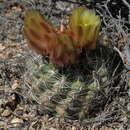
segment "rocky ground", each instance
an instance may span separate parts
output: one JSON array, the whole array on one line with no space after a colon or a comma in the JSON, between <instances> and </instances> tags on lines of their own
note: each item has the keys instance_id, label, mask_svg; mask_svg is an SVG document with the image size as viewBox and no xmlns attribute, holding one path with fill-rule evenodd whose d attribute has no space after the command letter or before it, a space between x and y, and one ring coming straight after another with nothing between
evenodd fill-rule
<instances>
[{"instance_id":1,"label":"rocky ground","mask_svg":"<svg viewBox=\"0 0 130 130\"><path fill-rule=\"evenodd\" d=\"M90 8L95 8L102 19L101 33L100 34L101 36L99 40L102 40L102 44L111 48L115 47L120 58L120 61L124 60L122 56L121 50L125 45L129 43L129 33L130 33L129 29L128 16L127 18L128 11L127 6L125 9L125 3L122 7L122 10L126 9L126 14L121 14L121 16L125 18L124 23L119 21L123 18L117 17L118 14L112 13L111 7L115 5L111 3L108 3L108 6L102 6L105 4L102 2L95 4L94 1L90 3L86 1L72 1L66 0L66 2L59 0L43 0L0 0L0 130L6 130L4 129L15 130L27 129L32 130L75 130L100 129L130 129L130 78L129 69L125 66L129 66L129 59L127 64L121 63L120 69L116 66L119 66L115 63L115 68L113 74L117 72L116 77L115 76L116 82L114 79L108 82L105 86L109 88L108 98L107 96L108 101L107 102L100 113L96 113L94 117L91 117L83 121L78 120L74 120L58 117L52 117L48 115L44 115L42 110L40 106L34 101L30 99L27 95L28 89L21 87L26 77L23 76L26 71L25 61L28 57L28 53L30 50L24 37L22 32L23 26L24 15L27 9L32 8L39 10L46 15L52 20L54 24L60 24L61 20L64 22L64 16L70 14L73 7L79 5L85 5ZM102 15L103 8L104 10L111 9L105 14L107 15ZM118 2L114 0L116 7L117 11L120 5L117 6ZM95 101L105 100L97 95L98 100ZM117 67L121 72L116 71ZM113 15L110 17L108 16Z\"/></svg>"}]
</instances>

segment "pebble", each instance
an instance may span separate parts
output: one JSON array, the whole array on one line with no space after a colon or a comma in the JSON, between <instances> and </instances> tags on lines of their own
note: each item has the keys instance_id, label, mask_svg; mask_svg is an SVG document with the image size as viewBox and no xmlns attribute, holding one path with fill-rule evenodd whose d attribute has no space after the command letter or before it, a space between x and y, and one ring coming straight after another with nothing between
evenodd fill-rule
<instances>
[{"instance_id":1,"label":"pebble","mask_svg":"<svg viewBox=\"0 0 130 130\"><path fill-rule=\"evenodd\" d=\"M5 109L1 115L4 117L7 117L11 115L12 111L8 109L6 111Z\"/></svg>"},{"instance_id":2,"label":"pebble","mask_svg":"<svg viewBox=\"0 0 130 130\"><path fill-rule=\"evenodd\" d=\"M5 122L4 121L0 121L0 129L3 129L5 125Z\"/></svg>"},{"instance_id":3,"label":"pebble","mask_svg":"<svg viewBox=\"0 0 130 130\"><path fill-rule=\"evenodd\" d=\"M10 123L14 124L12 125L16 127L17 126L22 123L23 123L23 120L18 118L13 118Z\"/></svg>"}]
</instances>

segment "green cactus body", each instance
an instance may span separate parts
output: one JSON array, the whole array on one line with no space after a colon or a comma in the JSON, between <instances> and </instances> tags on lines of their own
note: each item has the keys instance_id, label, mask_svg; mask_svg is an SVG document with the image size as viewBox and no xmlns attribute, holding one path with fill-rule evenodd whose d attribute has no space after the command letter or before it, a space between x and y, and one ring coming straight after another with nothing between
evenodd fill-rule
<instances>
[{"instance_id":1,"label":"green cactus body","mask_svg":"<svg viewBox=\"0 0 130 130\"><path fill-rule=\"evenodd\" d=\"M86 60L86 56L82 58L74 65L69 66L62 68L59 67L49 62L41 56L36 55L32 58L27 59L27 69L28 69L24 77L25 77L25 81L29 84L30 88L30 90L29 97L37 102L42 106L43 110L46 114L49 114L54 115L60 117L67 117L73 119L83 119L88 117L88 110L90 109L91 105L91 101L94 97L96 93L100 91L104 96L107 90L105 88L101 87L109 80L110 76L107 65L108 60L110 57L110 50L109 53L108 53L104 55L100 48L90 53L90 57Z\"/></svg>"}]
</instances>

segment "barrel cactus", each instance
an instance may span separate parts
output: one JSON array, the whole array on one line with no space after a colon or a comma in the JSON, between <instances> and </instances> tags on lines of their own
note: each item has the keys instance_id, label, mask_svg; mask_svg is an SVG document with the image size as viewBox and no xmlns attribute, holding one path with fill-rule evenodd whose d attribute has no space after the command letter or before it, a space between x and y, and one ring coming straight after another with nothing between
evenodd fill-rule
<instances>
[{"instance_id":1,"label":"barrel cactus","mask_svg":"<svg viewBox=\"0 0 130 130\"><path fill-rule=\"evenodd\" d=\"M95 93L99 91L105 95L106 91L102 86L109 80L110 76L109 70L107 65L109 60L111 51L110 50L106 51L107 49L98 45L96 49L96 42L98 37L100 24L100 20L98 16L96 16L94 11L90 11L84 7L78 7L73 11L69 21L68 25L61 30L58 30L58 28L54 28L50 22L46 21L44 17L39 13L33 10L32 10L25 15L24 32L30 46L42 55L34 55L31 51L31 57L27 59L26 64L27 68L27 72L25 74L25 81L30 85L29 97L34 100L41 105L43 110L45 114L54 115L62 117L67 117L73 119L83 119L88 117L90 109L91 104L91 100L95 97ZM96 50L90 50L94 48Z\"/></svg>"},{"instance_id":2,"label":"barrel cactus","mask_svg":"<svg viewBox=\"0 0 130 130\"><path fill-rule=\"evenodd\" d=\"M24 76L25 78L25 83L30 87L28 95L30 99L36 101L42 108L43 113L47 114L52 115L74 119L82 119L87 118L90 113L89 114L89 109L91 109L91 101L95 96L96 93L99 92L103 93L105 96L106 90L107 92L106 88L103 88L107 81L109 81L110 77L109 69L107 61L105 63L105 61L107 57L109 62L109 56L108 53L104 56L99 48L94 51L89 54L88 54L90 59L88 59L81 57L77 64L66 67L63 68L48 62L48 60L36 54L35 57L32 53L29 59L27 59L26 64L27 70ZM98 56L99 52L102 55ZM105 57L103 60L102 56Z\"/></svg>"}]
</instances>

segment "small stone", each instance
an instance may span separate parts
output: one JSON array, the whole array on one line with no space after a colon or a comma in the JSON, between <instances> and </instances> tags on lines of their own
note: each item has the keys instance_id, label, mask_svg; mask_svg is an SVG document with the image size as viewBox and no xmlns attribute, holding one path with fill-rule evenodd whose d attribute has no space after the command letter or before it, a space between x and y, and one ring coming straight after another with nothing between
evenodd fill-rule
<instances>
[{"instance_id":1,"label":"small stone","mask_svg":"<svg viewBox=\"0 0 130 130\"><path fill-rule=\"evenodd\" d=\"M5 109L1 115L4 117L7 117L11 115L12 111L8 109L6 111Z\"/></svg>"},{"instance_id":2,"label":"small stone","mask_svg":"<svg viewBox=\"0 0 130 130\"><path fill-rule=\"evenodd\" d=\"M11 123L14 124L12 125L16 127L17 126L22 123L23 123L23 120L18 118L15 118L11 120Z\"/></svg>"},{"instance_id":3,"label":"small stone","mask_svg":"<svg viewBox=\"0 0 130 130\"><path fill-rule=\"evenodd\" d=\"M1 43L0 46L0 51L3 51L5 49L5 45L4 47Z\"/></svg>"},{"instance_id":4,"label":"small stone","mask_svg":"<svg viewBox=\"0 0 130 130\"><path fill-rule=\"evenodd\" d=\"M72 130L76 130L76 129L73 125Z\"/></svg>"},{"instance_id":5,"label":"small stone","mask_svg":"<svg viewBox=\"0 0 130 130\"><path fill-rule=\"evenodd\" d=\"M51 127L50 130L58 130L58 129Z\"/></svg>"},{"instance_id":6,"label":"small stone","mask_svg":"<svg viewBox=\"0 0 130 130\"><path fill-rule=\"evenodd\" d=\"M127 107L128 112L130 112L130 102L129 104L128 102Z\"/></svg>"},{"instance_id":7,"label":"small stone","mask_svg":"<svg viewBox=\"0 0 130 130\"><path fill-rule=\"evenodd\" d=\"M15 90L18 86L18 82L19 81L15 80L12 86L12 89Z\"/></svg>"},{"instance_id":8,"label":"small stone","mask_svg":"<svg viewBox=\"0 0 130 130\"><path fill-rule=\"evenodd\" d=\"M4 121L0 121L0 129L3 129L5 125L5 122Z\"/></svg>"},{"instance_id":9,"label":"small stone","mask_svg":"<svg viewBox=\"0 0 130 130\"><path fill-rule=\"evenodd\" d=\"M21 109L17 109L16 112L16 114L21 115L23 114L23 110Z\"/></svg>"},{"instance_id":10,"label":"small stone","mask_svg":"<svg viewBox=\"0 0 130 130\"><path fill-rule=\"evenodd\" d=\"M5 110L2 108L0 108L0 114Z\"/></svg>"},{"instance_id":11,"label":"small stone","mask_svg":"<svg viewBox=\"0 0 130 130\"><path fill-rule=\"evenodd\" d=\"M130 97L130 87L128 90L128 94Z\"/></svg>"},{"instance_id":12,"label":"small stone","mask_svg":"<svg viewBox=\"0 0 130 130\"><path fill-rule=\"evenodd\" d=\"M20 130L19 127L10 127L12 128L8 128L8 130Z\"/></svg>"}]
</instances>

